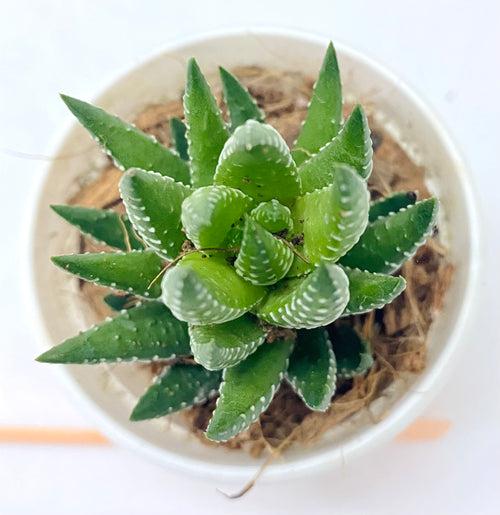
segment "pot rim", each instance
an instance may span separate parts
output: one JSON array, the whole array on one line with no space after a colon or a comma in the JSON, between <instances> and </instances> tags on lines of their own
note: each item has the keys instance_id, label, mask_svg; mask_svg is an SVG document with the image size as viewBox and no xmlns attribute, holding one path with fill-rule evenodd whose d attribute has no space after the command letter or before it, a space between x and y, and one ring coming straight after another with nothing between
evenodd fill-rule
<instances>
[{"instance_id":1,"label":"pot rim","mask_svg":"<svg viewBox=\"0 0 500 515\"><path fill-rule=\"evenodd\" d=\"M466 264L467 280L456 323L444 347L431 368L424 370L417 379L415 391L408 391L404 397L395 402L387 416L381 421L369 427L360 435L341 447L337 446L320 456L306 455L298 461L290 463L276 462L265 471L264 479L281 479L327 468L335 462L344 462L347 457L352 458L370 446L387 441L401 430L426 406L442 385L451 368L450 361L456 358L458 345L472 318L471 314L478 291L478 275L480 264L481 235L476 197L470 175L469 168L447 130L434 112L413 88L375 60L343 43L336 42L335 46L342 53L372 69L408 97L440 135L447 152L456 164L455 176L459 179L462 192L466 200L466 210L470 227L470 259ZM115 421L88 396L66 367L55 367L66 387L96 422L97 426L110 440L121 444L172 468L178 468L198 476L229 480L246 480L259 468L259 464L251 466L214 464L172 453L165 449L161 449L128 430L125 426ZM260 26L253 28L237 28L212 31L175 39L169 44L119 73L103 87L96 89L100 93L93 98L98 98L135 69L163 55L188 45L247 36L278 37L284 39L300 40L325 46L331 38L294 29ZM30 304L36 335L43 335L39 342L46 348L52 343L38 302L34 279L36 258L34 245L36 233L36 215L45 205L42 196L43 185L51 167L49 162L33 190L30 203L28 241L25 288ZM76 126L76 122L71 121L63 125L50 148L50 155L57 155L70 129Z\"/></svg>"}]
</instances>

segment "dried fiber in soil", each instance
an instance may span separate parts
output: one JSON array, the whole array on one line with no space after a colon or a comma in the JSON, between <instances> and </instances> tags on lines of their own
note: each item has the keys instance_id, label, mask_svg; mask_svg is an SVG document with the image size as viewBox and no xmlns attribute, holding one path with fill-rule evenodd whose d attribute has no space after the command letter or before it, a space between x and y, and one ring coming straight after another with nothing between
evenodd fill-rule
<instances>
[{"instance_id":1,"label":"dried fiber in soil","mask_svg":"<svg viewBox=\"0 0 500 515\"><path fill-rule=\"evenodd\" d=\"M403 372L418 373L424 369L426 361L426 339L433 318L442 306L443 298L452 278L453 269L446 259L446 249L440 244L437 232L400 271L408 283L405 292L392 303L381 310L348 319L372 344L375 366L365 375L339 384L331 406L325 413L311 412L286 383L282 385L268 409L248 430L225 443L217 444L209 441L202 435L215 404L214 400L185 411L185 421L195 435L208 445L220 445L232 449L243 449L257 457L265 450L281 449L292 444L305 444L313 442L330 429L355 413L366 408ZM284 137L288 144L292 145L305 114L313 83L312 79L305 77L299 73L285 73L253 67L246 67L233 70L252 93L266 113L267 119ZM374 169L368 184L373 198L404 190L416 190L420 199L430 196L424 181L425 171L414 163L403 150L374 120L370 120L374 145ZM121 173L110 164L95 182L86 186L70 201L74 204L122 210L117 186ZM182 104L180 99L163 104L151 105L134 120L137 126L169 145L170 140L168 119L174 116L182 116ZM98 314L104 316L110 313L101 300L105 289L81 282L82 293ZM95 250L99 248L82 238L81 250Z\"/></svg>"}]
</instances>

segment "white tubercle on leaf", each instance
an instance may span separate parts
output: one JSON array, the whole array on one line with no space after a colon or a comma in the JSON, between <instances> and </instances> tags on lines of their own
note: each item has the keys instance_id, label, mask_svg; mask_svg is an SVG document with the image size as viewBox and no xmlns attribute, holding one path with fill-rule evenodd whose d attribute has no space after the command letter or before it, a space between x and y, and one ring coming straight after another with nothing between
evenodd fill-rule
<instances>
[{"instance_id":1,"label":"white tubercle on leaf","mask_svg":"<svg viewBox=\"0 0 500 515\"><path fill-rule=\"evenodd\" d=\"M296 168L290 152L286 143L279 133L271 126L249 119L245 124L239 126L227 141L220 155L214 180L214 184L222 184L239 189L256 201L261 202L275 198L284 204L291 204L300 191L300 183Z\"/></svg>"},{"instance_id":2,"label":"white tubercle on leaf","mask_svg":"<svg viewBox=\"0 0 500 515\"><path fill-rule=\"evenodd\" d=\"M190 188L167 177L159 174L138 169L130 169L123 176L120 182L120 193L126 208L130 220L135 229L147 245L163 258L174 259L178 254L185 238L181 225L181 206L183 201L191 192Z\"/></svg>"},{"instance_id":3,"label":"white tubercle on leaf","mask_svg":"<svg viewBox=\"0 0 500 515\"><path fill-rule=\"evenodd\" d=\"M258 316L267 322L279 326L289 328L305 328L310 329L330 324L342 314L349 300L349 286L346 274L339 266L325 262L321 262L314 271L304 277L282 281L276 289L272 290L257 310Z\"/></svg>"},{"instance_id":4,"label":"white tubercle on leaf","mask_svg":"<svg viewBox=\"0 0 500 515\"><path fill-rule=\"evenodd\" d=\"M293 261L293 253L289 246L274 236L249 217L246 217L240 251L234 265L237 273L245 279L253 284L260 285L270 285L276 283L286 275Z\"/></svg>"},{"instance_id":5,"label":"white tubercle on leaf","mask_svg":"<svg viewBox=\"0 0 500 515\"><path fill-rule=\"evenodd\" d=\"M239 190L225 186L214 185L200 188L183 201L181 220L187 236L197 248L218 247L223 245L228 234L249 207L252 200Z\"/></svg>"},{"instance_id":6,"label":"white tubercle on leaf","mask_svg":"<svg viewBox=\"0 0 500 515\"><path fill-rule=\"evenodd\" d=\"M225 260L223 256L215 256L211 257L200 253L186 255L177 265L166 272L162 282L162 300L171 310L178 319L197 325L218 324L238 318L251 309L261 300L265 293L264 289L244 281Z\"/></svg>"}]
</instances>

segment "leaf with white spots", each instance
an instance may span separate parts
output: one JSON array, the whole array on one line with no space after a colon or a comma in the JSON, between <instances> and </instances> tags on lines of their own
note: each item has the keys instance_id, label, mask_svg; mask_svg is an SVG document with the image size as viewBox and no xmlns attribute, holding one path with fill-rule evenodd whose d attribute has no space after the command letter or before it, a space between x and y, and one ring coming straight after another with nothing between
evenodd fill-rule
<instances>
[{"instance_id":1,"label":"leaf with white spots","mask_svg":"<svg viewBox=\"0 0 500 515\"><path fill-rule=\"evenodd\" d=\"M238 318L250 310L263 298L265 291L262 287L253 285L242 279L228 263L223 256L218 255L210 256L200 253L193 253L186 256L174 267L167 271L162 281L162 299L178 319L186 321L194 325L218 324Z\"/></svg>"},{"instance_id":2,"label":"leaf with white spots","mask_svg":"<svg viewBox=\"0 0 500 515\"><path fill-rule=\"evenodd\" d=\"M189 161L188 148L188 144L186 134L187 129L184 123L177 117L173 117L169 121L171 138L177 152L181 158L185 161Z\"/></svg>"},{"instance_id":3,"label":"leaf with white spots","mask_svg":"<svg viewBox=\"0 0 500 515\"><path fill-rule=\"evenodd\" d=\"M128 310L76 336L71 338L47 351L37 358L38 361L52 363L75 363L79 364L88 363L130 361L134 360L153 361L159 359L167 359L190 354L189 339L186 324L177 320L167 308L161 302L147 302Z\"/></svg>"},{"instance_id":4,"label":"leaf with white spots","mask_svg":"<svg viewBox=\"0 0 500 515\"><path fill-rule=\"evenodd\" d=\"M239 190L225 186L213 185L204 187L198 189L183 202L181 219L186 235L194 244L197 248L218 247L227 247L227 238L233 228L250 206L252 200Z\"/></svg>"},{"instance_id":5,"label":"leaf with white spots","mask_svg":"<svg viewBox=\"0 0 500 515\"><path fill-rule=\"evenodd\" d=\"M130 420L139 421L161 417L203 402L214 396L218 389L221 378L221 373L208 371L200 366L185 364L173 364L157 377L153 383L139 400L132 412Z\"/></svg>"},{"instance_id":6,"label":"leaf with white spots","mask_svg":"<svg viewBox=\"0 0 500 515\"><path fill-rule=\"evenodd\" d=\"M184 200L191 192L190 188L169 178L155 173L137 169L129 169L123 176L120 182L120 193L126 208L129 217L135 229L149 248L165 259L175 259L178 255L185 238L181 224L181 207Z\"/></svg>"},{"instance_id":7,"label":"leaf with white spots","mask_svg":"<svg viewBox=\"0 0 500 515\"><path fill-rule=\"evenodd\" d=\"M246 88L240 83L236 77L220 66L220 75L223 89L224 99L229 112L231 123L231 130L233 131L248 120L253 119L259 122L264 122L264 115Z\"/></svg>"},{"instance_id":8,"label":"leaf with white spots","mask_svg":"<svg viewBox=\"0 0 500 515\"><path fill-rule=\"evenodd\" d=\"M372 367L373 363L373 358L369 343L365 340L348 324L339 324L330 329L330 336L332 347L337 363L337 376L344 378L350 378L364 373Z\"/></svg>"},{"instance_id":9,"label":"leaf with white spots","mask_svg":"<svg viewBox=\"0 0 500 515\"><path fill-rule=\"evenodd\" d=\"M137 239L131 226L130 222L126 216L122 216L112 210L97 209L78 206L62 205L51 205L51 209L72 225L79 229L82 234L89 236L98 243L101 243L124 251L131 249L139 250L143 248L142 243Z\"/></svg>"},{"instance_id":10,"label":"leaf with white spots","mask_svg":"<svg viewBox=\"0 0 500 515\"><path fill-rule=\"evenodd\" d=\"M434 197L416 203L388 216L379 218L375 221L370 223L358 242L340 261L343 265L372 272L383 273L391 273L397 270L405 261L413 256L417 250L431 234L435 224L438 210L438 201Z\"/></svg>"},{"instance_id":11,"label":"leaf with white spots","mask_svg":"<svg viewBox=\"0 0 500 515\"><path fill-rule=\"evenodd\" d=\"M289 246L283 241L277 238L267 231L247 215L245 223L240 249L234 265L237 273L252 284L261 285L269 285L274 284L284 277L288 271L292 263L294 255Z\"/></svg>"},{"instance_id":12,"label":"leaf with white spots","mask_svg":"<svg viewBox=\"0 0 500 515\"><path fill-rule=\"evenodd\" d=\"M371 172L373 151L367 119L362 107L357 105L336 137L316 154L299 166L299 174L301 181L303 193L310 192L332 184L336 175L339 163L347 164L357 171L361 178L367 179Z\"/></svg>"},{"instance_id":13,"label":"leaf with white spots","mask_svg":"<svg viewBox=\"0 0 500 515\"><path fill-rule=\"evenodd\" d=\"M369 195L366 184L353 169L347 166L340 166L337 171L333 184L307 194L297 200L292 212L295 224L294 233L303 233L303 250L306 257L311 263L317 263L323 260L336 261L356 244L366 227L368 221Z\"/></svg>"},{"instance_id":14,"label":"leaf with white spots","mask_svg":"<svg viewBox=\"0 0 500 515\"><path fill-rule=\"evenodd\" d=\"M222 324L199 326L190 326L189 331L191 342L191 347L195 360L205 368L209 370L218 370L234 366L256 350L265 340L266 333L259 324L257 319L248 314L236 319Z\"/></svg>"},{"instance_id":15,"label":"leaf with white spots","mask_svg":"<svg viewBox=\"0 0 500 515\"><path fill-rule=\"evenodd\" d=\"M265 229L272 233L277 233L283 231L291 230L293 224L290 209L287 207L279 203L275 198L269 201L261 203L251 211L250 216Z\"/></svg>"},{"instance_id":16,"label":"leaf with white spots","mask_svg":"<svg viewBox=\"0 0 500 515\"><path fill-rule=\"evenodd\" d=\"M342 91L339 71L336 54L332 43L330 42L324 58L308 109L306 117L293 151L294 159L298 166L311 155L317 153L321 147L333 139L337 134L340 128L342 120Z\"/></svg>"},{"instance_id":17,"label":"leaf with white spots","mask_svg":"<svg viewBox=\"0 0 500 515\"><path fill-rule=\"evenodd\" d=\"M310 329L327 325L334 321L342 314L349 300L349 288L347 276L340 266L322 261L308 276L281 281L269 294L255 312L262 319L271 324L288 328L303 328Z\"/></svg>"},{"instance_id":18,"label":"leaf with white spots","mask_svg":"<svg viewBox=\"0 0 500 515\"><path fill-rule=\"evenodd\" d=\"M190 59L188 63L187 82L184 97L184 107L187 129L188 151L191 163L191 177L192 185L196 188L213 184L213 179L219 156L228 137L228 133L215 98L212 93L209 86L198 65L194 59Z\"/></svg>"},{"instance_id":19,"label":"leaf with white spots","mask_svg":"<svg viewBox=\"0 0 500 515\"><path fill-rule=\"evenodd\" d=\"M329 406L336 389L336 362L327 333L322 327L308 331L306 330L299 331L296 344L291 355L287 373L287 377L292 387L310 409L317 411L325 411Z\"/></svg>"},{"instance_id":20,"label":"leaf with white spots","mask_svg":"<svg viewBox=\"0 0 500 515\"><path fill-rule=\"evenodd\" d=\"M150 171L154 171L188 185L190 181L189 167L178 155L161 144L153 137L144 133L131 125L95 106L65 95L61 95L62 99L80 122L111 156L117 166L123 170L135 167Z\"/></svg>"},{"instance_id":21,"label":"leaf with white spots","mask_svg":"<svg viewBox=\"0 0 500 515\"><path fill-rule=\"evenodd\" d=\"M291 204L300 192L300 184L296 168L286 143L278 132L269 125L260 123L254 120L249 120L244 124L239 126L225 144L220 157L214 181L215 183L237 188L258 202L266 201L275 198L284 204Z\"/></svg>"},{"instance_id":22,"label":"leaf with white spots","mask_svg":"<svg viewBox=\"0 0 500 515\"><path fill-rule=\"evenodd\" d=\"M161 293L159 282L151 283L162 269L163 261L152 251L132 251L131 252L99 253L92 253L57 256L52 258L53 262L62 269L83 279L90 282L135 294L143 297L158 298Z\"/></svg>"},{"instance_id":23,"label":"leaf with white spots","mask_svg":"<svg viewBox=\"0 0 500 515\"><path fill-rule=\"evenodd\" d=\"M293 342L282 340L277 342L262 345L246 359L235 366L224 370L222 383L220 389L220 395L205 435L211 440L220 441L226 441L250 426L269 405L283 377L288 365L288 359L293 346Z\"/></svg>"},{"instance_id":24,"label":"leaf with white spots","mask_svg":"<svg viewBox=\"0 0 500 515\"><path fill-rule=\"evenodd\" d=\"M346 267L344 270L349 280L349 284L350 298L345 310L344 315L351 315L364 313L374 309L378 309L391 302L406 288L406 282L404 278L388 275L363 271Z\"/></svg>"},{"instance_id":25,"label":"leaf with white spots","mask_svg":"<svg viewBox=\"0 0 500 515\"><path fill-rule=\"evenodd\" d=\"M403 208L415 204L417 197L416 193L412 191L402 192L395 193L387 197L383 197L371 203L369 214L369 222L373 222L380 217L384 217L397 212Z\"/></svg>"}]
</instances>

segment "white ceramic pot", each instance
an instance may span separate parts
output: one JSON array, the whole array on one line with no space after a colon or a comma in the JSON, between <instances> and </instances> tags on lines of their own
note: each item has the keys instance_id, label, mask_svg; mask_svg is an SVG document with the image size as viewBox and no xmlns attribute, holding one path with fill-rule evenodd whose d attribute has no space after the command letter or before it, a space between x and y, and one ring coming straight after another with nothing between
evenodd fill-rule
<instances>
[{"instance_id":1,"label":"white ceramic pot","mask_svg":"<svg viewBox=\"0 0 500 515\"><path fill-rule=\"evenodd\" d=\"M380 441L386 440L407 425L436 390L436 385L449 367L449 361L462 341L477 282L478 254L478 236L476 216L466 167L448 136L431 112L405 84L374 62L342 45L337 45L344 87L347 97L370 105L396 138L428 171L431 188L441 199L441 224L456 272L442 312L431 328L427 367L422 373L394 383L387 395L374 402L373 409L388 412L378 425L365 413L359 413L337 427L313 447L292 449L267 470L266 476L283 478L339 463ZM94 100L96 104L129 120L149 103L177 98L183 87L187 58L195 56L208 77L215 78L218 64L228 68L244 65L257 65L286 70L298 70L313 77L317 74L327 43L325 39L287 31L263 30L242 30L189 40L173 46L121 77ZM97 426L113 440L155 458L164 464L197 474L222 479L248 479L260 463L243 453L205 446L185 431L175 420L131 423L128 418L132 405L148 384L149 377L132 365L115 366L60 366L70 388L95 416ZM40 192L35 212L31 254L33 271L32 284L46 346L51 346L96 322L95 316L78 295L77 282L51 264L49 256L77 251L77 232L49 210L49 204L65 202L78 188L76 179L97 170L102 160L100 152L83 129L75 125L66 135L55 154L66 158L51 162Z\"/></svg>"}]
</instances>

